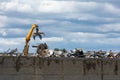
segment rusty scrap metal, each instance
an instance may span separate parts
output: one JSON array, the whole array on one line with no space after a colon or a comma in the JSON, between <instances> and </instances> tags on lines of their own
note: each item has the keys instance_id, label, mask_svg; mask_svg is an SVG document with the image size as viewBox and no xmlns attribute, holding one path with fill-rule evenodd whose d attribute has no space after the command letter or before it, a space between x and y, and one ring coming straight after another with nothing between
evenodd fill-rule
<instances>
[{"instance_id":1,"label":"rusty scrap metal","mask_svg":"<svg viewBox=\"0 0 120 80\"><path fill-rule=\"evenodd\" d=\"M42 43L37 46L35 45L31 47L37 48L36 52L39 56L44 57L50 53L48 47L46 43Z\"/></svg>"}]
</instances>

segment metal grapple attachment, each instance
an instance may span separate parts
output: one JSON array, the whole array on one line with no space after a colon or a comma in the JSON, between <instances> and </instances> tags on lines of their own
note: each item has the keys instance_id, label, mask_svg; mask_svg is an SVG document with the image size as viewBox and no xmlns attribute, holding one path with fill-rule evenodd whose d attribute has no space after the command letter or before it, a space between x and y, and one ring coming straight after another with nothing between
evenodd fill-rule
<instances>
[{"instance_id":1,"label":"metal grapple attachment","mask_svg":"<svg viewBox=\"0 0 120 80\"><path fill-rule=\"evenodd\" d=\"M43 32L40 32L38 26L36 26L36 31L37 32L33 33L33 38L35 41L36 36L39 36L40 39L42 39L42 34L45 35Z\"/></svg>"}]
</instances>

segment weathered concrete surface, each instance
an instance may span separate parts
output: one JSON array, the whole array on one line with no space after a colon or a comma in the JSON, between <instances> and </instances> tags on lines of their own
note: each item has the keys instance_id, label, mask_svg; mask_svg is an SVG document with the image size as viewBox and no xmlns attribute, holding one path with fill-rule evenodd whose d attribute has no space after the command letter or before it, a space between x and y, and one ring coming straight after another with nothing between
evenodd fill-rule
<instances>
[{"instance_id":1,"label":"weathered concrete surface","mask_svg":"<svg viewBox=\"0 0 120 80\"><path fill-rule=\"evenodd\" d=\"M0 59L0 80L120 80L120 59L89 59L71 58L48 58L30 57L22 57L24 56L18 57L9 57L11 56L5 57L1 56Z\"/></svg>"}]
</instances>

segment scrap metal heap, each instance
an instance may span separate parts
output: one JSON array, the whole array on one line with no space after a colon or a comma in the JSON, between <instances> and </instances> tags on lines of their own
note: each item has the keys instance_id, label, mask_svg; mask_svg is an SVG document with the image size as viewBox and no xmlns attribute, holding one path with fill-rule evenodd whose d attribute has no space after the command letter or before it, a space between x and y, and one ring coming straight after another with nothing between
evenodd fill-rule
<instances>
[{"instance_id":1,"label":"scrap metal heap","mask_svg":"<svg viewBox=\"0 0 120 80\"><path fill-rule=\"evenodd\" d=\"M79 48L77 48L73 50L67 51L69 50L56 48L53 50L49 50L48 45L45 43L40 43L40 44L36 46L37 45L31 46L35 48L36 48L36 54L32 56L36 56L36 55L40 57L70 57L85 58L120 58L120 52L118 53L111 52L113 51L111 49L109 52L100 50L101 51L89 51L83 52L83 49ZM32 24L32 26L29 31L25 38L25 44L22 54L22 56L27 56L28 54L29 46L29 42L32 35L33 37L34 41L37 35L40 39L40 40L42 39L42 35L46 35L44 33L40 31L38 25L34 24ZM17 52L17 48L15 49L14 49L9 52L10 49L9 48L5 55L8 56L10 55L11 56L15 55L14 56L20 55L15 52ZM36 30L33 34L34 29L36 29ZM0 53L0 56L4 55Z\"/></svg>"},{"instance_id":2,"label":"scrap metal heap","mask_svg":"<svg viewBox=\"0 0 120 80\"><path fill-rule=\"evenodd\" d=\"M37 56L43 57L47 57L48 54L50 54L50 52L48 48L48 45L46 43L42 43L37 46L33 46L31 47L37 48L36 53L39 55Z\"/></svg>"}]
</instances>

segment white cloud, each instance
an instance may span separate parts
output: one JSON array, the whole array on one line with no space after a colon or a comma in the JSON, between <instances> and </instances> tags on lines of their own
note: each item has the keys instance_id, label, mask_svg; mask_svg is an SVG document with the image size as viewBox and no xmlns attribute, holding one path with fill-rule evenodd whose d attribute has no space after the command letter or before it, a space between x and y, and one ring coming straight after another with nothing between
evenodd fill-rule
<instances>
[{"instance_id":1,"label":"white cloud","mask_svg":"<svg viewBox=\"0 0 120 80\"><path fill-rule=\"evenodd\" d=\"M43 41L48 42L60 42L64 41L64 38L62 37L52 37L48 38L43 38Z\"/></svg>"},{"instance_id":2,"label":"white cloud","mask_svg":"<svg viewBox=\"0 0 120 80\"><path fill-rule=\"evenodd\" d=\"M75 32L73 33L69 33L68 36L72 36L74 38L80 38L80 39L84 38L89 39L102 38L106 37L107 36L103 34L93 33L81 32Z\"/></svg>"},{"instance_id":3,"label":"white cloud","mask_svg":"<svg viewBox=\"0 0 120 80\"><path fill-rule=\"evenodd\" d=\"M48 34L48 38L44 38L43 36L43 40L41 42L56 43L62 42L63 44L67 42L80 43L85 43L83 44L90 43L94 43L94 45L101 44L113 44L118 45L117 43L119 40L118 34L114 34L115 31L118 32L120 31L120 25L118 22L120 21L119 17L120 9L119 7L117 7L111 3L104 3L102 2L100 3L94 0L96 2L91 1L87 2L83 1L75 1L69 0L71 1L49 0L38 0L34 1L26 0L11 0L7 1L2 1L0 4L0 36L9 36L9 38L3 39L5 38L0 38L1 39L0 43L3 45L8 46L16 46L16 45L23 48L25 41L23 38L17 38L11 39L10 37L14 35L20 35L27 34L28 30L25 30L24 27L17 27L16 24L19 25L26 25L35 23L39 24L43 26L42 29L46 30L44 31L53 34ZM111 32L113 33L111 37L109 39L110 34L106 33L101 34L95 32ZM33 38L32 40L31 38L30 44L34 44ZM17 28L10 28L11 26L12 25ZM55 36L60 35L57 37L49 37L55 35ZM5 27L9 27L9 30L5 29ZM40 41L37 40L36 43L40 42ZM95 25L94 26L94 22L97 22ZM106 24L104 22L110 22ZM102 25L97 25L97 23L100 24ZM111 38L115 36L117 37L113 38ZM76 46L77 45L71 44L72 45ZM72 32L67 32L67 31L71 31ZM17 15L16 17L16 13L17 11ZM93 24L90 23L92 23L93 21ZM30 27L32 26L27 26Z\"/></svg>"},{"instance_id":4,"label":"white cloud","mask_svg":"<svg viewBox=\"0 0 120 80\"><path fill-rule=\"evenodd\" d=\"M110 13L119 15L120 11L120 9L116 7L111 4L107 3L104 4L104 9L109 15Z\"/></svg>"},{"instance_id":5,"label":"white cloud","mask_svg":"<svg viewBox=\"0 0 120 80\"><path fill-rule=\"evenodd\" d=\"M16 24L22 25L23 23L23 25L27 24L31 24L32 26L33 23L42 24L51 24L60 23L56 20L52 19L38 19L26 18L22 19L24 18L12 17L11 17L0 15L0 21L1 19L0 23L0 27L6 27L7 26L12 27L8 24ZM15 27L15 26L18 27L16 25L12 26ZM17 23L15 23L15 22L16 22Z\"/></svg>"},{"instance_id":6,"label":"white cloud","mask_svg":"<svg viewBox=\"0 0 120 80\"><path fill-rule=\"evenodd\" d=\"M12 49L18 48L18 52L22 52L22 50L24 46L25 42L24 38L0 38L0 43L1 45L0 46L1 52L6 52L9 48Z\"/></svg>"},{"instance_id":7,"label":"white cloud","mask_svg":"<svg viewBox=\"0 0 120 80\"><path fill-rule=\"evenodd\" d=\"M0 52L3 52L3 49L1 47Z\"/></svg>"},{"instance_id":8,"label":"white cloud","mask_svg":"<svg viewBox=\"0 0 120 80\"><path fill-rule=\"evenodd\" d=\"M79 39L81 38L78 39L74 38L70 40L75 43L88 43L90 41L87 39L83 39L85 38Z\"/></svg>"},{"instance_id":9,"label":"white cloud","mask_svg":"<svg viewBox=\"0 0 120 80\"><path fill-rule=\"evenodd\" d=\"M68 12L69 11L69 8L67 6L66 2L62 1L61 2L58 2L58 1L43 1L43 2L41 2L40 6L39 6L38 10L39 10L39 12L53 12L54 13ZM61 6L61 5L63 5ZM61 4L60 4L61 3ZM71 8L71 7L70 8ZM71 10L72 10L72 9Z\"/></svg>"},{"instance_id":10,"label":"white cloud","mask_svg":"<svg viewBox=\"0 0 120 80\"><path fill-rule=\"evenodd\" d=\"M85 12L93 13L95 11L101 12L100 11L107 13L106 12L109 14L112 13L117 13L118 16L120 14L118 14L120 11L120 9L114 6L110 3L101 3L93 1L86 2L84 1L85 2L81 1L64 1L48 0L50 1L46 0L40 0L42 1L37 0L33 2L34 1L25 0L27 1L23 0L22 1L16 0L12 0L8 2L1 2L0 9L3 11L14 11L23 12L23 13L25 12L30 14L33 13L31 14L36 14L36 13L38 14L43 12L46 13L67 13L65 14L72 13L87 13Z\"/></svg>"},{"instance_id":11,"label":"white cloud","mask_svg":"<svg viewBox=\"0 0 120 80\"><path fill-rule=\"evenodd\" d=\"M0 27L4 27L8 21L8 20L7 16L0 15Z\"/></svg>"},{"instance_id":12,"label":"white cloud","mask_svg":"<svg viewBox=\"0 0 120 80\"><path fill-rule=\"evenodd\" d=\"M12 28L8 29L0 28L0 35L3 36L16 36L23 35L27 34L28 30L26 29L16 28Z\"/></svg>"},{"instance_id":13,"label":"white cloud","mask_svg":"<svg viewBox=\"0 0 120 80\"><path fill-rule=\"evenodd\" d=\"M8 49L8 48L12 48L10 49L14 48L12 49L17 48L18 48L19 52L22 52L23 49L25 44L25 39L23 38L0 38L0 42L1 46L0 45L2 52L4 49L4 51ZM64 40L64 38L60 37L50 37L48 38L44 38L41 40L37 38L35 39L37 40L33 40L32 37L30 41L29 42L30 49L28 50L32 52L35 50L30 46L37 44L44 43L44 42L49 43L53 42L54 43L59 42L63 42ZM49 45L48 44L48 46L49 46Z\"/></svg>"},{"instance_id":14,"label":"white cloud","mask_svg":"<svg viewBox=\"0 0 120 80\"><path fill-rule=\"evenodd\" d=\"M103 32L120 32L120 24L118 23L115 23L111 24L107 24L97 27L97 30Z\"/></svg>"},{"instance_id":15,"label":"white cloud","mask_svg":"<svg viewBox=\"0 0 120 80\"><path fill-rule=\"evenodd\" d=\"M2 15L0 15L0 27L2 27L11 26L7 24L13 23L14 25L16 21L17 24L29 24L33 23L33 20L31 19L26 19L20 18L16 17L18 18L14 17L10 17ZM35 20L34 21L35 23ZM36 22L37 22L37 21L36 20Z\"/></svg>"},{"instance_id":16,"label":"white cloud","mask_svg":"<svg viewBox=\"0 0 120 80\"><path fill-rule=\"evenodd\" d=\"M88 33L79 32L75 33L70 33L72 34L69 33L67 37L69 37L65 40L70 40L72 42L77 43L88 44L101 45L117 45L115 46L120 45L119 43L120 39L119 34L111 34L113 33L109 34L110 33L106 34L92 33ZM111 37L107 37L111 35L112 35ZM112 36L118 36L116 37L112 38L114 37Z\"/></svg>"},{"instance_id":17,"label":"white cloud","mask_svg":"<svg viewBox=\"0 0 120 80\"><path fill-rule=\"evenodd\" d=\"M44 42L49 42L47 43L52 42L61 42L65 40L63 37L52 37L44 38L43 36L43 39L40 41ZM33 41L31 41L32 43L37 42L38 42L41 40L37 38L35 42L32 38L31 40Z\"/></svg>"},{"instance_id":18,"label":"white cloud","mask_svg":"<svg viewBox=\"0 0 120 80\"><path fill-rule=\"evenodd\" d=\"M73 12L71 13L82 11L88 11L95 8L96 4L95 2L86 2L72 1L42 1L39 7L39 11L42 12L49 12L58 13L62 13L71 12L69 13Z\"/></svg>"},{"instance_id":19,"label":"white cloud","mask_svg":"<svg viewBox=\"0 0 120 80\"><path fill-rule=\"evenodd\" d=\"M32 12L32 9L30 5L22 3L20 3L17 1L13 1L15 0L8 2L4 2L0 3L0 10L5 11L14 11L25 12L29 12L27 11Z\"/></svg>"},{"instance_id":20,"label":"white cloud","mask_svg":"<svg viewBox=\"0 0 120 80\"><path fill-rule=\"evenodd\" d=\"M0 38L0 44L3 45L9 46L11 45L14 46L12 45L16 46L21 44L25 41L24 40L23 38Z\"/></svg>"},{"instance_id":21,"label":"white cloud","mask_svg":"<svg viewBox=\"0 0 120 80\"><path fill-rule=\"evenodd\" d=\"M43 23L41 22L52 23L56 21L54 20L53 19L57 17L59 20L62 16L62 18L71 19L84 20L101 21L110 21L114 20L114 18L108 17L106 18L105 16L110 14L111 16L111 14L115 15L116 13L116 16L119 16L120 9L116 7L109 3L105 3L89 2L72 1L53 1L55 0L50 1L44 0L40 1L38 0L34 2L28 1L23 0L23 1L16 0L12 0L9 2L4 2L0 3L1 5L0 4L0 9L3 11L14 11L12 12L16 11L24 13L25 11L28 14L33 14L30 16L35 16L37 14L38 17L40 15L38 14L52 13L56 13L54 14L45 14L52 19L48 20L44 20L46 21L42 20L40 22L40 19L36 19L28 18L24 19L16 17L18 18L15 18L9 17L9 20L7 17L7 21L9 22L13 22L15 21L20 24L26 24L39 23L37 22ZM105 14L104 17L99 17L101 16L97 14L101 14L101 15ZM1 22L0 23L1 24L5 23L3 22L5 21ZM58 13L62 13L60 14L58 16ZM34 3L37 3L35 6ZM42 15L41 17L43 17Z\"/></svg>"},{"instance_id":22,"label":"white cloud","mask_svg":"<svg viewBox=\"0 0 120 80\"><path fill-rule=\"evenodd\" d=\"M16 28L12 28L7 30L6 30L8 34L10 34L21 35L27 33L28 30L26 29Z\"/></svg>"},{"instance_id":23,"label":"white cloud","mask_svg":"<svg viewBox=\"0 0 120 80\"><path fill-rule=\"evenodd\" d=\"M95 41L100 44L104 44L107 45L105 44L110 45L116 45L116 46L120 45L119 43L120 39L120 37L116 38L104 38L100 40L98 39Z\"/></svg>"},{"instance_id":24,"label":"white cloud","mask_svg":"<svg viewBox=\"0 0 120 80\"><path fill-rule=\"evenodd\" d=\"M5 36L7 36L7 33L5 31L1 30L0 31L0 35Z\"/></svg>"}]
</instances>

